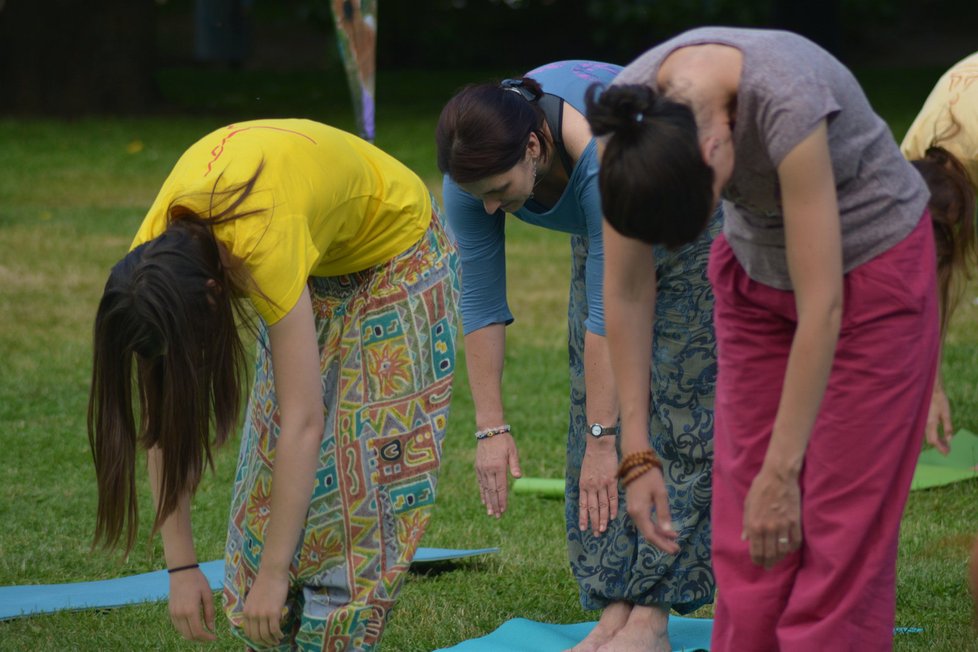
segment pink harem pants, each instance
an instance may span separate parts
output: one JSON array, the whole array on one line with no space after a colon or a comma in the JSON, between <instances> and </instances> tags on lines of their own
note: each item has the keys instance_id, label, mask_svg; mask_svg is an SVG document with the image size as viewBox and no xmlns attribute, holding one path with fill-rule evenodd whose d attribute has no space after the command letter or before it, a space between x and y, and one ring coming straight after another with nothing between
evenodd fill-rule
<instances>
[{"instance_id":1,"label":"pink harem pants","mask_svg":"<svg viewBox=\"0 0 978 652\"><path fill-rule=\"evenodd\" d=\"M786 363L796 323L794 294L751 281L723 237L716 238L708 270L714 288L718 361L712 515L714 535L712 549L718 593L711 649L719 652L892 650L895 603L895 570L900 522L923 437L939 348L935 253L930 216L926 212L915 230L896 246L845 275L842 324L830 378L811 437L800 479L803 546L768 572L750 561L748 542L741 540L744 499L765 457L781 392Z\"/></svg>"}]
</instances>

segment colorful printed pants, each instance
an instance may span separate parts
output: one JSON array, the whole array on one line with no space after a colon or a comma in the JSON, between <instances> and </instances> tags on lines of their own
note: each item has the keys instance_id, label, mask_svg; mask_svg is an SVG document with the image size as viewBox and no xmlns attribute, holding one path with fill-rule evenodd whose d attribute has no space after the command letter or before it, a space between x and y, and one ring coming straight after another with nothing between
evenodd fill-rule
<instances>
[{"instance_id":1,"label":"colorful printed pants","mask_svg":"<svg viewBox=\"0 0 978 652\"><path fill-rule=\"evenodd\" d=\"M426 526L435 497L436 478L449 407L454 369L459 285L457 256L436 211L426 235L415 245L387 263L366 271L343 276L311 278L309 283L320 346L325 425L316 480L301 541L290 567L291 586L283 628L289 638L278 649L321 650L374 650ZM235 481L226 551L225 608L235 634L243 638L242 615L245 599L259 568L269 509L274 452L279 431L279 417L266 329L261 328L255 380L248 408Z\"/></svg>"},{"instance_id":2,"label":"colorful printed pants","mask_svg":"<svg viewBox=\"0 0 978 652\"><path fill-rule=\"evenodd\" d=\"M930 219L925 215L917 229L895 247L845 274L842 324L830 377L809 442L800 478L802 547L768 571L750 561L748 542L741 540L744 499L764 460L780 398L787 359L797 322L794 294L756 283L747 276L724 238L717 239L709 263L715 292L719 371L717 386L713 521L714 527L713 558L719 587L711 649L719 651L879 651L892 649L895 602L895 569L900 522L922 440L938 353L938 321L935 284L935 254Z\"/></svg>"},{"instance_id":3,"label":"colorful printed pants","mask_svg":"<svg viewBox=\"0 0 978 652\"><path fill-rule=\"evenodd\" d=\"M565 512L570 564L579 586L581 603L585 609L600 609L617 600L645 606L668 605L685 614L713 601L714 581L710 560L710 512L713 446L713 413L716 355L712 318L713 296L706 275L710 244L722 225L722 212L718 210L703 234L695 241L673 252L656 246L657 295L653 341L649 427L649 443L662 459L673 521L679 534L680 554L668 556L646 541L627 515L624 491L619 487L619 513L600 537L593 536L591 528L582 533L578 526L580 473L588 435L587 430L583 353L587 307L584 283L584 264L587 254L587 239L575 237L569 316L569 342L571 381L570 425L567 450Z\"/></svg>"}]
</instances>

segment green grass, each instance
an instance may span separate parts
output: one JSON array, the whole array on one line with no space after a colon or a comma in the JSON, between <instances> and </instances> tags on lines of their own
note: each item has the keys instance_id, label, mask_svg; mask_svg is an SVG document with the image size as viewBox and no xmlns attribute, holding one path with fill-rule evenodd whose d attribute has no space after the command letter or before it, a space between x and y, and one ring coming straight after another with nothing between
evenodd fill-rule
<instances>
[{"instance_id":1,"label":"green grass","mask_svg":"<svg viewBox=\"0 0 978 652\"><path fill-rule=\"evenodd\" d=\"M90 366L91 323L107 270L124 252L156 189L184 148L203 133L229 121L268 115L308 116L352 128L343 84L327 84L314 73L283 76L200 74L176 70L163 75L162 86L173 102L164 114L147 118L87 119L69 123L37 120L0 120L0 456L0 585L93 580L162 568L160 541L147 542L148 487L140 483L144 522L137 547L128 559L90 550L95 504L95 487L84 424ZM593 619L597 614L581 611L566 560L562 504L558 501L519 496L501 521L487 518L479 502L474 475L473 413L462 357L434 516L423 545L441 547L500 546L501 554L410 574L382 644L386 652L428 650L485 634L513 616L561 623ZM565 324L568 247L565 236L513 223L508 239L512 305L518 321L508 331L505 400L527 475L558 477L562 474L567 403ZM975 650L964 571L970 541L978 525L978 481L911 494L901 540L897 625L925 627L925 633L897 637L897 650ZM193 650L170 628L165 603L108 610L55 614L0 623L0 650ZM442 102L464 81L488 76L414 73L380 78L379 144L409 164L437 191L441 185L434 164L432 131ZM978 307L970 302L978 293L972 287L954 322L945 355L946 384L955 408L956 425L978 431ZM221 557L236 441L218 455L216 473L206 477L194 504L197 553L202 560ZM900 136L940 71L870 71L862 75L874 103ZM208 649L240 649L219 617L220 641Z\"/></svg>"}]
</instances>

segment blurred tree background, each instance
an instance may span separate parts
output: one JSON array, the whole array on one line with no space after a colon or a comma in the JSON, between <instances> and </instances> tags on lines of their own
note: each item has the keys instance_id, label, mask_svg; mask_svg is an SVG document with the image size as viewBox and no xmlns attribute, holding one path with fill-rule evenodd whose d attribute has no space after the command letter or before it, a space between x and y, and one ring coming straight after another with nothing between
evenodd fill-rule
<instances>
[{"instance_id":1,"label":"blurred tree background","mask_svg":"<svg viewBox=\"0 0 978 652\"><path fill-rule=\"evenodd\" d=\"M560 58L589 58L625 63L660 40L695 25L718 24L789 28L804 34L826 47L851 66L880 65L945 66L976 49L973 25L978 24L978 3L973 0L379 0L377 56L379 71L486 69L517 71ZM180 68L265 71L312 70L343 80L328 0L0 0L0 113L27 115L131 114L166 110L171 99L161 89L161 73Z\"/></svg>"}]
</instances>

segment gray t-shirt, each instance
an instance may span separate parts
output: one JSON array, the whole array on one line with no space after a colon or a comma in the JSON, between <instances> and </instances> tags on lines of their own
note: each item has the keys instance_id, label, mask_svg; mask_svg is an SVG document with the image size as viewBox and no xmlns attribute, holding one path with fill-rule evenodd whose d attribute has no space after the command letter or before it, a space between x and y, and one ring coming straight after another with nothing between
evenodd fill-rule
<instances>
[{"instance_id":1,"label":"gray t-shirt","mask_svg":"<svg viewBox=\"0 0 978 652\"><path fill-rule=\"evenodd\" d=\"M725 220L724 235L750 278L775 288L791 290L785 254L785 240L777 168L788 153L826 119L842 229L844 271L849 271L888 250L911 232L919 222L930 194L916 170L903 158L887 125L874 113L857 81L847 68L820 47L798 35L782 31L708 27L688 31L646 52L623 70L613 83L647 84L655 90L660 63L675 50L689 45L720 44L735 47L743 53L743 64L736 105L736 121L733 132L735 163L732 178L723 191Z\"/></svg>"}]
</instances>

